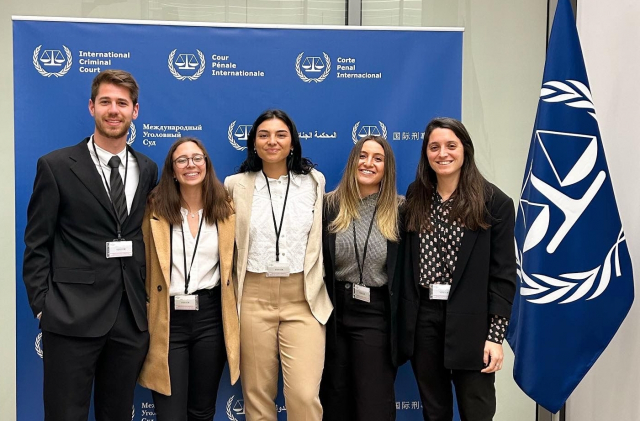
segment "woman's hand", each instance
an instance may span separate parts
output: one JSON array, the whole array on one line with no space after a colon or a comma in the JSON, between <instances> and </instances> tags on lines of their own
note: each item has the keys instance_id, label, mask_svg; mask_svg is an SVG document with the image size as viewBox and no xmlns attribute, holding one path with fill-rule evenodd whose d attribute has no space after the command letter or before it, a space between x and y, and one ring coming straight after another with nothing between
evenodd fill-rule
<instances>
[{"instance_id":1,"label":"woman's hand","mask_svg":"<svg viewBox=\"0 0 640 421\"><path fill-rule=\"evenodd\" d=\"M485 373L493 373L500 370L502 367L504 356L503 352L503 348L501 344L495 343L490 341L486 341L485 343L483 360L486 367L480 372Z\"/></svg>"}]
</instances>

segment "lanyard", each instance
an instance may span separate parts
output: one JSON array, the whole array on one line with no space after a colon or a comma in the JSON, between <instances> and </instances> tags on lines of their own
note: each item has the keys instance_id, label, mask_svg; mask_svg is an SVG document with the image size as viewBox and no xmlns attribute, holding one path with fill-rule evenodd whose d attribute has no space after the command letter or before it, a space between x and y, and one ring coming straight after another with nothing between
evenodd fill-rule
<instances>
[{"instance_id":1,"label":"lanyard","mask_svg":"<svg viewBox=\"0 0 640 421\"><path fill-rule=\"evenodd\" d=\"M181 224L181 228L183 247L183 260L184 264L185 284L185 288L184 293L188 295L188 286L190 281L190 277L197 250L199 239L201 232L202 224L203 226L204 215L202 215L200 219L199 227L193 251L191 263L187 272L187 265L186 248L184 232L184 224L185 223Z\"/></svg>"},{"instance_id":2,"label":"lanyard","mask_svg":"<svg viewBox=\"0 0 640 421\"><path fill-rule=\"evenodd\" d=\"M278 227L276 220L269 183L269 180L263 170L262 172L264 176L269 194L273 219L276 236L276 246L275 244L276 252L276 261L279 262L279 238L282 231L285 210L290 186L291 176L289 172L287 172L288 179L282 212L280 224L280 227Z\"/></svg>"},{"instance_id":3,"label":"lanyard","mask_svg":"<svg viewBox=\"0 0 640 421\"><path fill-rule=\"evenodd\" d=\"M117 215L118 214L113 203L113 199L111 198L109 181L108 183L100 161L99 155L98 155L94 140L92 135L90 139L96 157L98 161L99 167L105 183L107 187L107 193L111 202L113 211L116 216L117 233L118 239L121 239L121 224ZM126 151L125 158L125 175L123 183L123 187L125 194L125 201L126 199L126 185L128 170L128 154L129 152L128 147L125 146ZM117 170L119 169L111 169L111 171Z\"/></svg>"},{"instance_id":4,"label":"lanyard","mask_svg":"<svg viewBox=\"0 0 640 421\"><path fill-rule=\"evenodd\" d=\"M369 226L367 236L365 240L362 261L362 266L360 263L359 251L358 248L356 234L355 221L352 222L353 232L353 239L354 247L360 278L360 284L364 286L363 280L364 268L367 252L369 239L370 237L373 225L377 211L377 206L375 206L373 214Z\"/></svg>"},{"instance_id":5,"label":"lanyard","mask_svg":"<svg viewBox=\"0 0 640 421\"><path fill-rule=\"evenodd\" d=\"M442 217L443 208L447 205L447 201L443 201L440 196L440 204L436 207L435 212L435 218L437 223L434 230L434 234L436 238L436 245L438 254L442 254L440 259L444 266L443 270L449 273L451 278L453 274L447 258L446 252L444 249L446 244L443 244L442 239L443 232L444 230ZM436 278L436 283L442 283L446 284L444 274L440 277ZM452 283L451 279L448 283Z\"/></svg>"}]
</instances>

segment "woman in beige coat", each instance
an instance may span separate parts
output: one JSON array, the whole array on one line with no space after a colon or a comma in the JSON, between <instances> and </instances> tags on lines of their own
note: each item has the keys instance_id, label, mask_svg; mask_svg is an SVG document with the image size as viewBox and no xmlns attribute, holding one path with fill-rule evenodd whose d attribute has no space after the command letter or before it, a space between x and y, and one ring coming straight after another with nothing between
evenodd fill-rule
<instances>
[{"instance_id":1,"label":"woman in beige coat","mask_svg":"<svg viewBox=\"0 0 640 421\"><path fill-rule=\"evenodd\" d=\"M231 277L234 243L235 216L232 202L216 176L203 144L195 138L179 138L168 151L159 185L151 193L143 226L144 239L146 247L148 311L150 346L139 380L141 385L152 390L158 421L211 421L215 412L216 396L225 361L228 361L232 385L239 378L239 328L234 287Z\"/></svg>"},{"instance_id":2,"label":"woman in beige coat","mask_svg":"<svg viewBox=\"0 0 640 421\"><path fill-rule=\"evenodd\" d=\"M240 167L239 173L225 179L225 186L233 198L237 211L235 266L240 307L242 383L246 420L251 421L277 421L277 414L274 401L277 394L278 368L282 368L287 419L291 421L322 421L322 409L318 395L324 362L325 342L325 324L333 309L322 277L322 202L325 180L308 159L302 157L301 144L296 126L286 113L280 110L268 110L261 114L254 123L247 139L247 158Z\"/></svg>"}]
</instances>

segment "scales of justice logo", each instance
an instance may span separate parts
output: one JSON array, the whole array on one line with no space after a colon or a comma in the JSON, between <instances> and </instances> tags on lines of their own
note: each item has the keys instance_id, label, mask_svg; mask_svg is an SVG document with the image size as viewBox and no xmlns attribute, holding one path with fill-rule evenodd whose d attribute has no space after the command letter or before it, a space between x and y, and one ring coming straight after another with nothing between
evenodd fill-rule
<instances>
[{"instance_id":1,"label":"scales of justice logo","mask_svg":"<svg viewBox=\"0 0 640 421\"><path fill-rule=\"evenodd\" d=\"M40 45L34 49L32 60L34 67L42 76L47 77L55 76L56 77L61 77L68 73L72 65L72 54L68 47L63 45L63 51L56 49L42 49L42 45Z\"/></svg>"},{"instance_id":2,"label":"scales of justice logo","mask_svg":"<svg viewBox=\"0 0 640 421\"><path fill-rule=\"evenodd\" d=\"M597 196L608 176L605 166L596 167L598 156L598 140L596 135L545 130L535 130L536 153L552 171L537 175L532 159L527 169L518 208L519 217L516 226L516 250L517 272L521 282L521 295L530 303L543 305L555 302L566 304L584 299L592 300L600 296L609 286L614 270L616 277L622 276L619 255L619 245L626 240L620 223L617 234L602 230L599 226L575 227L590 206L607 214L609 203L613 203L613 197ZM596 233L591 238L596 239L600 233L609 235L609 240L602 234L602 239L584 245L585 253L583 258L563 261L562 265L588 263L587 271L581 268L559 274L526 273L524 265L528 255L536 261L546 259L550 262L562 260L561 252L555 255L564 240L576 230L586 230ZM597 120L591 94L587 86L577 80L555 81L545 83L541 92L541 101L561 104L582 110ZM551 240L542 242L551 233ZM589 186L581 190L582 185ZM610 247L606 241L612 241ZM590 266L596 261L595 267Z\"/></svg>"},{"instance_id":3,"label":"scales of justice logo","mask_svg":"<svg viewBox=\"0 0 640 421\"><path fill-rule=\"evenodd\" d=\"M192 81L198 79L204 72L206 65L204 54L200 50L196 49L196 54L190 53L177 53L177 48L171 51L168 57L168 67L172 75L179 80L190 80Z\"/></svg>"},{"instance_id":4,"label":"scales of justice logo","mask_svg":"<svg viewBox=\"0 0 640 421\"><path fill-rule=\"evenodd\" d=\"M352 133L352 139L354 144L358 142L363 137L372 135L377 136L381 136L386 139L387 137L387 129L385 125L382 121L378 121L379 125L364 125L360 126L360 120L353 126Z\"/></svg>"},{"instance_id":5,"label":"scales of justice logo","mask_svg":"<svg viewBox=\"0 0 640 421\"><path fill-rule=\"evenodd\" d=\"M316 82L314 83L319 83L325 80L330 73L331 67L331 61L329 56L324 52L322 53L323 57L317 56L304 56L304 52L301 52L297 57L295 65L296 71L300 79L307 83Z\"/></svg>"},{"instance_id":6,"label":"scales of justice logo","mask_svg":"<svg viewBox=\"0 0 640 421\"><path fill-rule=\"evenodd\" d=\"M232 395L227 402L226 407L226 415L230 421L244 421L245 417L245 411L244 400L240 399L234 400L235 396L236 395ZM240 419L236 417L236 416L240 416Z\"/></svg>"},{"instance_id":7,"label":"scales of justice logo","mask_svg":"<svg viewBox=\"0 0 640 421\"><path fill-rule=\"evenodd\" d=\"M243 151L247 149L246 142L248 138L249 133L253 125L236 125L237 120L231 123L228 129L228 138L229 142L235 149L239 151ZM243 143L246 146L242 146L239 142Z\"/></svg>"}]
</instances>

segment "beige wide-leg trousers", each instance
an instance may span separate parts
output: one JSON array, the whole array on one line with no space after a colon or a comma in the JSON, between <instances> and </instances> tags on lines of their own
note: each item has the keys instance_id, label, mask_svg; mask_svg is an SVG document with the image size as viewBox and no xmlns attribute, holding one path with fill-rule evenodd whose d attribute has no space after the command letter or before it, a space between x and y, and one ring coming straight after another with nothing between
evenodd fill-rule
<instances>
[{"instance_id":1,"label":"beige wide-leg trousers","mask_svg":"<svg viewBox=\"0 0 640 421\"><path fill-rule=\"evenodd\" d=\"M263 274L247 272L244 282L240 321L241 353L240 357L241 379L247 421L277 421L277 413L274 401L276 397L279 365L280 359L282 366L287 421L322 421L322 408L319 398L319 390L324 363L325 349L325 327L314 318L304 295L304 280L302 272L281 278L268 278Z\"/></svg>"}]
</instances>

